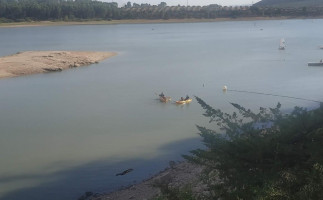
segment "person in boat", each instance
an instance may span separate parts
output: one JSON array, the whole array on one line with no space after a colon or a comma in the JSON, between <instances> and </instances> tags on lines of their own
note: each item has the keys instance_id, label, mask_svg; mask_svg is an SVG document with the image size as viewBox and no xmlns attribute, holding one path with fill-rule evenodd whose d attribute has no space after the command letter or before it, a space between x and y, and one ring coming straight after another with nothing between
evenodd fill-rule
<instances>
[{"instance_id":1,"label":"person in boat","mask_svg":"<svg viewBox=\"0 0 323 200\"><path fill-rule=\"evenodd\" d=\"M322 58L320 61L321 64L323 62Z\"/></svg>"},{"instance_id":2,"label":"person in boat","mask_svg":"<svg viewBox=\"0 0 323 200\"><path fill-rule=\"evenodd\" d=\"M158 95L163 98L165 97L165 96L163 92L160 92L162 93Z\"/></svg>"},{"instance_id":3,"label":"person in boat","mask_svg":"<svg viewBox=\"0 0 323 200\"><path fill-rule=\"evenodd\" d=\"M184 101L184 99L185 98L181 97L180 101Z\"/></svg>"},{"instance_id":4,"label":"person in boat","mask_svg":"<svg viewBox=\"0 0 323 200\"><path fill-rule=\"evenodd\" d=\"M185 100L188 100L190 98L187 94Z\"/></svg>"},{"instance_id":5,"label":"person in boat","mask_svg":"<svg viewBox=\"0 0 323 200\"><path fill-rule=\"evenodd\" d=\"M164 94L163 92L160 94L159 95L160 99L165 102L167 102L167 98Z\"/></svg>"}]
</instances>

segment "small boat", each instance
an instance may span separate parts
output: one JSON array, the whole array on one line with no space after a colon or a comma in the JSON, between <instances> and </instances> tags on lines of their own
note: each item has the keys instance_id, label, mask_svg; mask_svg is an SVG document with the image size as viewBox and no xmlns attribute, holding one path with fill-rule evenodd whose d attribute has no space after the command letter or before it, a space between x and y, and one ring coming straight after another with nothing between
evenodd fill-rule
<instances>
[{"instance_id":1,"label":"small boat","mask_svg":"<svg viewBox=\"0 0 323 200\"><path fill-rule=\"evenodd\" d=\"M285 40L283 37L280 41L279 50L285 50L286 44L285 45Z\"/></svg>"},{"instance_id":2,"label":"small boat","mask_svg":"<svg viewBox=\"0 0 323 200\"><path fill-rule=\"evenodd\" d=\"M309 61L308 66L323 66L323 62L310 62Z\"/></svg>"},{"instance_id":3,"label":"small boat","mask_svg":"<svg viewBox=\"0 0 323 200\"><path fill-rule=\"evenodd\" d=\"M191 102L193 100L190 98L186 100L182 100L176 101L176 104L186 104Z\"/></svg>"},{"instance_id":4,"label":"small boat","mask_svg":"<svg viewBox=\"0 0 323 200\"><path fill-rule=\"evenodd\" d=\"M159 97L160 101L166 103L171 100L171 97L167 97L163 96L165 97Z\"/></svg>"}]
</instances>

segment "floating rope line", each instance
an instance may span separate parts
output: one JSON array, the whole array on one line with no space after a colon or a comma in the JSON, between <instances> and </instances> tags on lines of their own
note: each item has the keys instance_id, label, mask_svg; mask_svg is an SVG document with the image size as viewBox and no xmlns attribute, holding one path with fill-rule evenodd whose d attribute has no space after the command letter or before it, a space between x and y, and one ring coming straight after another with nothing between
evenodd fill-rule
<instances>
[{"instance_id":1,"label":"floating rope line","mask_svg":"<svg viewBox=\"0 0 323 200\"><path fill-rule=\"evenodd\" d=\"M281 95L266 93L256 92L248 91L234 90L230 90L228 89L227 91L239 92L244 93L249 93L254 94L265 95L272 96L281 97L300 100L310 101L312 102L323 103L322 101L313 100L309 99L294 97L289 96Z\"/></svg>"}]
</instances>

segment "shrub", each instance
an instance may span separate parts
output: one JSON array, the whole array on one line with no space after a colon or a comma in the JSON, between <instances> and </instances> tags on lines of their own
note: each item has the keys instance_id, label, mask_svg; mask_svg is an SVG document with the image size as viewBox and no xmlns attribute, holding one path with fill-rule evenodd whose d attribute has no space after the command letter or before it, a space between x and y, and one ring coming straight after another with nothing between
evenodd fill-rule
<instances>
[{"instance_id":1,"label":"shrub","mask_svg":"<svg viewBox=\"0 0 323 200\"><path fill-rule=\"evenodd\" d=\"M204 143L207 148L201 149L193 150L189 156L183 156L190 161L198 163L206 166L208 170L205 177L214 198L231 199L320 199L323 195L323 103L317 109L310 111L297 107L289 114L282 114L280 110L281 105L278 103L276 108L260 108L257 114L237 104L231 103L238 111L238 113L227 114L218 109L213 108L207 104L200 98L196 97L197 101L205 111L203 115L209 118L211 123L216 123L220 128L220 133L204 127L197 126Z\"/></svg>"}]
</instances>

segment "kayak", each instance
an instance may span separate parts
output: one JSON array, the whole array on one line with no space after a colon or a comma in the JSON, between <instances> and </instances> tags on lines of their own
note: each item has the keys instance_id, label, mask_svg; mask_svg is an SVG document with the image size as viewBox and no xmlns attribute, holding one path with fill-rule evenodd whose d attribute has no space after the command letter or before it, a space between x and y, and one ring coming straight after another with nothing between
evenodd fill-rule
<instances>
[{"instance_id":1,"label":"kayak","mask_svg":"<svg viewBox=\"0 0 323 200\"><path fill-rule=\"evenodd\" d=\"M315 62L317 63L313 62L308 63L308 66L323 66L323 62Z\"/></svg>"},{"instance_id":2,"label":"kayak","mask_svg":"<svg viewBox=\"0 0 323 200\"><path fill-rule=\"evenodd\" d=\"M181 101L182 100L176 101L176 104L186 104L191 102L192 100L190 97L189 99Z\"/></svg>"},{"instance_id":3,"label":"kayak","mask_svg":"<svg viewBox=\"0 0 323 200\"><path fill-rule=\"evenodd\" d=\"M171 100L171 97L160 97L160 99L159 97L160 101L165 103Z\"/></svg>"}]
</instances>

